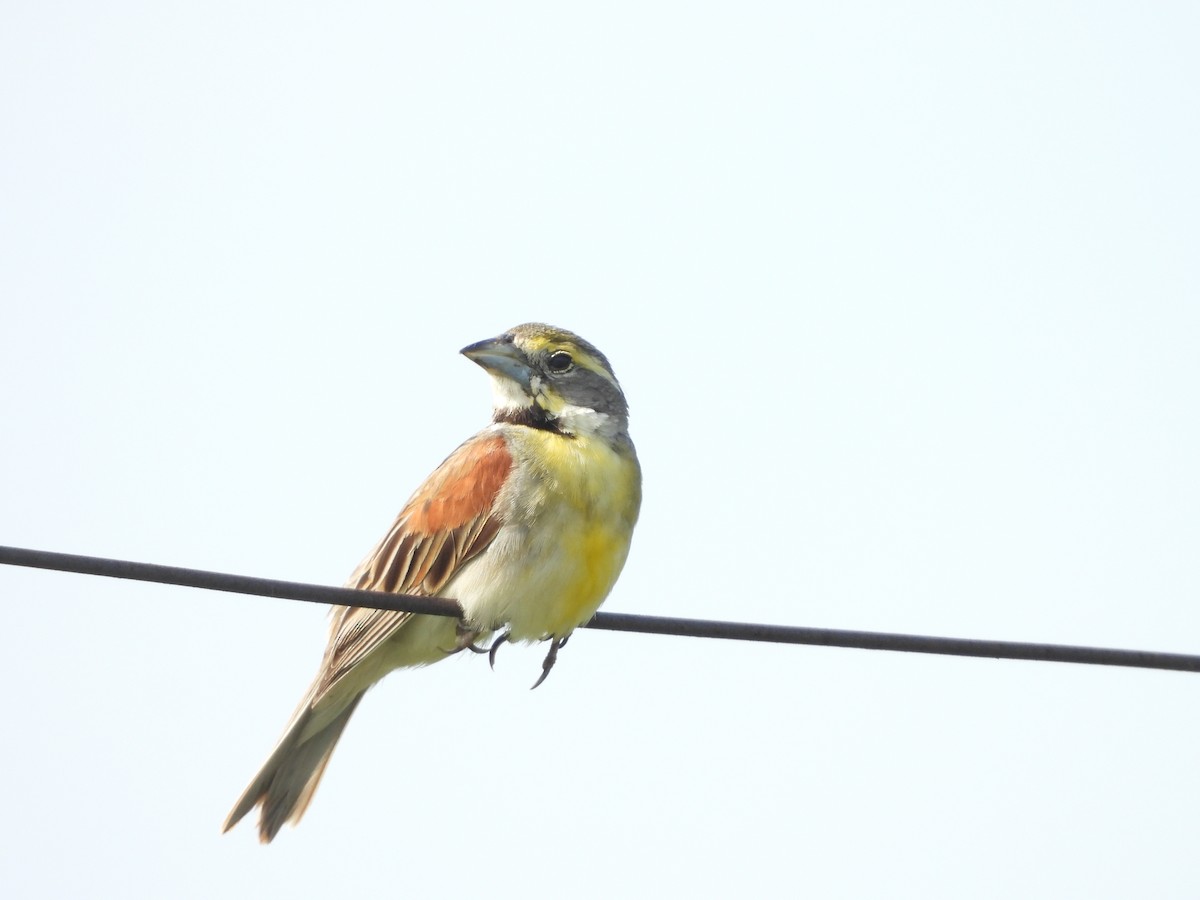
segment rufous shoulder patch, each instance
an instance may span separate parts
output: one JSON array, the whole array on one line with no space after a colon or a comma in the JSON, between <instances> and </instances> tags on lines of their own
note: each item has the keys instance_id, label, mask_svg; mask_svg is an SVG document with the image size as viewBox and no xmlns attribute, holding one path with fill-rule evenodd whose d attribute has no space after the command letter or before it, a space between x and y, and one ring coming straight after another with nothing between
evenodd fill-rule
<instances>
[{"instance_id":1,"label":"rufous shoulder patch","mask_svg":"<svg viewBox=\"0 0 1200 900\"><path fill-rule=\"evenodd\" d=\"M493 506L512 468L512 457L503 436L487 432L464 443L433 472L403 508L390 531L351 578L352 587L396 592L436 594L461 565L486 549L502 523Z\"/></svg>"},{"instance_id":2,"label":"rufous shoulder patch","mask_svg":"<svg viewBox=\"0 0 1200 900\"><path fill-rule=\"evenodd\" d=\"M496 498L512 467L512 458L504 438L498 434L475 438L463 444L435 470L401 512L400 518L407 520L407 531L425 534L456 530L490 514Z\"/></svg>"}]
</instances>

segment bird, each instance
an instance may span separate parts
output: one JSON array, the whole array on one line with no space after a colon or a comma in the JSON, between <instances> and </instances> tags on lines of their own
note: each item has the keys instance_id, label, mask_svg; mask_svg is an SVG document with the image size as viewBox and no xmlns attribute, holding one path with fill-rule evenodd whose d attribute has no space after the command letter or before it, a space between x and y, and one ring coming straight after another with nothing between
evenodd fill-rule
<instances>
[{"instance_id":1,"label":"bird","mask_svg":"<svg viewBox=\"0 0 1200 900\"><path fill-rule=\"evenodd\" d=\"M271 843L285 823L297 824L307 809L339 738L367 690L394 669L430 665L466 649L487 654L494 665L497 647L506 642L549 642L536 687L544 680L573 630L589 620L610 593L625 563L641 504L641 468L628 431L629 404L606 356L570 330L528 322L459 351L490 374L493 396L492 422L453 451L410 497L385 535L351 575L347 587L455 599L463 609L462 619L349 606L334 607L328 643L317 674L270 756L233 807L222 829L226 832L259 806L259 841Z\"/></svg>"}]
</instances>

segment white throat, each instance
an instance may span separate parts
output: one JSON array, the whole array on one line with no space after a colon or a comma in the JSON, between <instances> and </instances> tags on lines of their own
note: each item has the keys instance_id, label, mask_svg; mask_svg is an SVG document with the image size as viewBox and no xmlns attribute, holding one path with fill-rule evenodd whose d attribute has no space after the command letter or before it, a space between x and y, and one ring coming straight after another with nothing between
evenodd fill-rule
<instances>
[{"instance_id":1,"label":"white throat","mask_svg":"<svg viewBox=\"0 0 1200 900\"><path fill-rule=\"evenodd\" d=\"M491 378L493 397L493 406L495 411L527 409L533 402L532 398L518 383L507 377L496 375Z\"/></svg>"}]
</instances>

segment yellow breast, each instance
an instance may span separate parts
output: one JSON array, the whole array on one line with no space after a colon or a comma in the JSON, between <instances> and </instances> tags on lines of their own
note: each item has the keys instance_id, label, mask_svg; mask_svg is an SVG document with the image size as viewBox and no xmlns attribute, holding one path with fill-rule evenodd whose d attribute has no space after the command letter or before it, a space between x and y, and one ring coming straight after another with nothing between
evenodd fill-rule
<instances>
[{"instance_id":1,"label":"yellow breast","mask_svg":"<svg viewBox=\"0 0 1200 900\"><path fill-rule=\"evenodd\" d=\"M627 556L641 500L640 471L632 445L590 436L566 437L549 431L521 428L508 435L515 465L508 502L509 520L488 556L496 568L491 575L507 585L502 596L496 596L488 611L495 621L507 621L513 640L537 640L549 635L563 636L592 616L615 584Z\"/></svg>"}]
</instances>

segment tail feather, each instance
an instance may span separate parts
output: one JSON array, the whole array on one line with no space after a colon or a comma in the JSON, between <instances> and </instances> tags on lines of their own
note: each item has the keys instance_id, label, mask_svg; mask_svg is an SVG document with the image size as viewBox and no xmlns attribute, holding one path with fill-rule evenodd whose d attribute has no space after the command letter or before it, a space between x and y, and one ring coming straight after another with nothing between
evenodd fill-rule
<instances>
[{"instance_id":1,"label":"tail feather","mask_svg":"<svg viewBox=\"0 0 1200 900\"><path fill-rule=\"evenodd\" d=\"M340 736L365 692L357 693L343 708L312 734L305 734L312 728L315 711L306 699L274 751L234 806L223 826L223 831L228 831L260 803L259 835L261 843L269 843L286 822L297 823L307 808Z\"/></svg>"}]
</instances>

